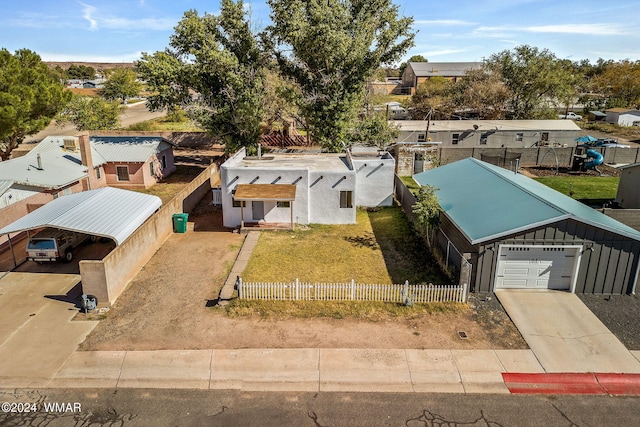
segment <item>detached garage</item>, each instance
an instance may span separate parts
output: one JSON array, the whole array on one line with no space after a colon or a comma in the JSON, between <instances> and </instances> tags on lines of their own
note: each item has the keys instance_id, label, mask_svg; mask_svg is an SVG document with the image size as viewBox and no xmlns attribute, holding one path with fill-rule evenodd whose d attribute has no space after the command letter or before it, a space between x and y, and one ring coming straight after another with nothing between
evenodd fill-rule
<instances>
[{"instance_id":1,"label":"detached garage","mask_svg":"<svg viewBox=\"0 0 640 427\"><path fill-rule=\"evenodd\" d=\"M471 290L477 292L491 292L497 289L554 289L580 293L617 294L634 293L638 276L640 248L640 233L633 229L527 177L472 158L469 158L413 176L417 183L436 187L440 204L444 212L441 216L440 235L448 244L454 246L471 264Z\"/></svg>"}]
</instances>

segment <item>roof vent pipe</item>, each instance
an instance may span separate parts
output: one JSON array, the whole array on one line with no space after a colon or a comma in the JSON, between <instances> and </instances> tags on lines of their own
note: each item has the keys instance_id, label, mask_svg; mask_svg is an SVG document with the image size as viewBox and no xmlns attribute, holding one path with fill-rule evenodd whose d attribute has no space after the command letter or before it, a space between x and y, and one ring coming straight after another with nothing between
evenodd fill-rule
<instances>
[{"instance_id":1,"label":"roof vent pipe","mask_svg":"<svg viewBox=\"0 0 640 427\"><path fill-rule=\"evenodd\" d=\"M42 161L40 153L38 153L37 156L37 166L38 170L43 170L42 163Z\"/></svg>"}]
</instances>

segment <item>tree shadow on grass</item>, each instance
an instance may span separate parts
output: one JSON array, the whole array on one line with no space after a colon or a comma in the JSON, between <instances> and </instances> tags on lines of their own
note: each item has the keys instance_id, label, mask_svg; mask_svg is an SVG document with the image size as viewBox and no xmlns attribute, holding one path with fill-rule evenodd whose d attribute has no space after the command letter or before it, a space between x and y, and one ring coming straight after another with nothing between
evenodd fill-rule
<instances>
[{"instance_id":1,"label":"tree shadow on grass","mask_svg":"<svg viewBox=\"0 0 640 427\"><path fill-rule=\"evenodd\" d=\"M375 238L381 250L388 271L393 283L404 283L407 279L410 284L425 283L432 283L436 285L450 284L451 280L442 270L430 251L414 230L399 206L395 205L390 207L378 208L368 211L368 215Z\"/></svg>"}]
</instances>

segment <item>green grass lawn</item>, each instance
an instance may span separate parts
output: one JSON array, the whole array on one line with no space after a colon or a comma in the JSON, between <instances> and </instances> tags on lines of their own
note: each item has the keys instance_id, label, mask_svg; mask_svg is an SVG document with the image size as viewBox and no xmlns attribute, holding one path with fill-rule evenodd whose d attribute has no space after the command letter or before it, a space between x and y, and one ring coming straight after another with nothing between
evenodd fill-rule
<instances>
[{"instance_id":1,"label":"green grass lawn","mask_svg":"<svg viewBox=\"0 0 640 427\"><path fill-rule=\"evenodd\" d=\"M404 176L400 177L401 180L413 194L415 194L419 191L420 185L410 176Z\"/></svg>"},{"instance_id":2,"label":"green grass lawn","mask_svg":"<svg viewBox=\"0 0 640 427\"><path fill-rule=\"evenodd\" d=\"M588 177L548 177L534 178L539 182L575 199L581 200L585 199L590 200L596 200L615 199L619 180L619 177L604 177L590 176Z\"/></svg>"},{"instance_id":3,"label":"green grass lawn","mask_svg":"<svg viewBox=\"0 0 640 427\"><path fill-rule=\"evenodd\" d=\"M166 178L147 189L140 189L136 191L146 194L156 195L161 198L163 204L168 202L190 182L202 172L205 168L189 165L176 165L176 170Z\"/></svg>"},{"instance_id":4,"label":"green grass lawn","mask_svg":"<svg viewBox=\"0 0 640 427\"><path fill-rule=\"evenodd\" d=\"M188 132L200 132L203 130L190 120L178 122L169 121L166 117L159 118L142 122L131 125L125 130L140 131L165 131Z\"/></svg>"},{"instance_id":5,"label":"green grass lawn","mask_svg":"<svg viewBox=\"0 0 640 427\"><path fill-rule=\"evenodd\" d=\"M301 281L322 282L345 282L353 279L360 283L379 284L403 283L407 279L411 284L422 283L446 284L450 282L410 226L400 207L394 206L371 211L357 210L357 225L313 225L293 231L263 231L243 276L244 281L273 282L293 281L298 277ZM375 320L394 318L414 318L422 315L445 312L456 312L467 309L467 305L455 303L435 303L406 306L402 304L371 301L274 301L233 299L227 308L227 313L233 317L257 315L266 318L281 318L296 317L307 318L326 317L339 319L348 317Z\"/></svg>"},{"instance_id":6,"label":"green grass lawn","mask_svg":"<svg viewBox=\"0 0 640 427\"><path fill-rule=\"evenodd\" d=\"M312 225L292 231L282 231L262 232L259 240L243 276L243 281L280 282L292 281L298 278L303 281L320 282L346 282L353 279L360 283L381 284L402 283L407 279L411 283L430 282L437 284L447 283L435 262L411 229L400 208L395 206L371 212L359 209L357 213L357 225Z\"/></svg>"}]
</instances>

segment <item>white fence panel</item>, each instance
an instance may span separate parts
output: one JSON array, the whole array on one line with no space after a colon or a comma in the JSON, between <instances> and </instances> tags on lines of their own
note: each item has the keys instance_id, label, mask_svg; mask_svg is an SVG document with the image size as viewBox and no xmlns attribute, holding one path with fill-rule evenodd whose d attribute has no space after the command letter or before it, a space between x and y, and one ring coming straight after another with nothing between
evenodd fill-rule
<instances>
[{"instance_id":1,"label":"white fence panel","mask_svg":"<svg viewBox=\"0 0 640 427\"><path fill-rule=\"evenodd\" d=\"M467 293L466 284L462 286L450 285L441 286L431 285L411 285L407 282L403 284L360 284L353 281L346 283L315 283L301 282L297 279L293 282L288 283L278 282L245 282L239 278L237 284L239 298L248 299L287 300L362 301L371 301L394 302L410 304L415 303L444 302L457 302L464 303L467 299Z\"/></svg>"}]
</instances>

